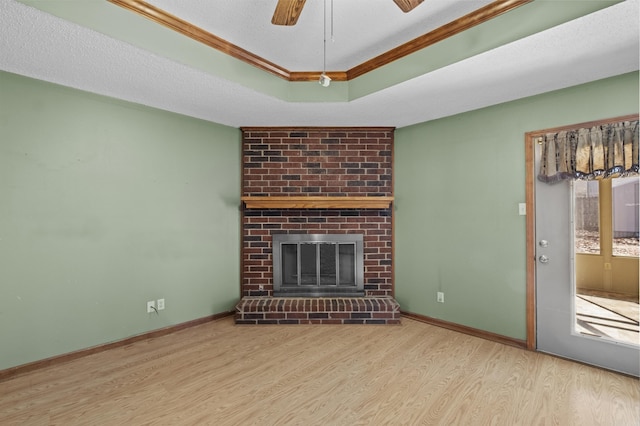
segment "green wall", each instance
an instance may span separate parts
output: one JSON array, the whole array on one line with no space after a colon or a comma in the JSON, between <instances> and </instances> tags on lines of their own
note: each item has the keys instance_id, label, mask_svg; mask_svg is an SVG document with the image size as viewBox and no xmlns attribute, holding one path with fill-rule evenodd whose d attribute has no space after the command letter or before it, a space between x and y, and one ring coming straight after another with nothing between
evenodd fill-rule
<instances>
[{"instance_id":1,"label":"green wall","mask_svg":"<svg viewBox=\"0 0 640 426\"><path fill-rule=\"evenodd\" d=\"M233 309L239 297L239 258L240 130L1 72L0 74L0 370ZM158 315L146 313L146 301L165 297L167 308Z\"/></svg>"},{"instance_id":2,"label":"green wall","mask_svg":"<svg viewBox=\"0 0 640 426\"><path fill-rule=\"evenodd\" d=\"M395 133L395 279L396 297L403 310L519 339L526 339L525 297L526 279L525 216L518 216L518 203L525 202L525 172L524 133L530 131L635 113L639 110L638 72L624 75L400 129ZM435 302L437 291L445 292L445 304Z\"/></svg>"},{"instance_id":3,"label":"green wall","mask_svg":"<svg viewBox=\"0 0 640 426\"><path fill-rule=\"evenodd\" d=\"M6 73L0 74L0 370L232 309L239 296L239 222L240 132L235 129ZM638 112L638 72L400 129L395 134L395 254L396 296L403 310L525 340L525 216L518 216L518 203L524 202L524 132ZM146 313L146 301L165 297L167 308L158 315ZM436 291L445 292L445 304L436 303Z\"/></svg>"}]
</instances>

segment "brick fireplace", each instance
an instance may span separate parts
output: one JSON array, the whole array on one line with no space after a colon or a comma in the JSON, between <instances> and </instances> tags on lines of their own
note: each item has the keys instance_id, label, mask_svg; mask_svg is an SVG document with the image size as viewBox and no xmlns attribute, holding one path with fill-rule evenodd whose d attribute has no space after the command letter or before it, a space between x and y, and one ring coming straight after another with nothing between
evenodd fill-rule
<instances>
[{"instance_id":1,"label":"brick fireplace","mask_svg":"<svg viewBox=\"0 0 640 426\"><path fill-rule=\"evenodd\" d=\"M242 188L242 299L236 309L236 323L400 323L399 308L393 297L392 265L393 257L392 174L393 128L242 128L243 165ZM276 234L361 234L364 248L364 297L343 298L339 297L304 298L274 297L272 236Z\"/></svg>"}]
</instances>

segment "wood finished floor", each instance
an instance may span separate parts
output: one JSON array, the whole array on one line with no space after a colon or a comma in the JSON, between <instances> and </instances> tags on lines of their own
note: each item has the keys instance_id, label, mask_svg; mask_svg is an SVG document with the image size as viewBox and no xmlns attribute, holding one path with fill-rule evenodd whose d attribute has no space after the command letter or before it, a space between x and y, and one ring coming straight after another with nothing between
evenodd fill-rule
<instances>
[{"instance_id":1,"label":"wood finished floor","mask_svg":"<svg viewBox=\"0 0 640 426\"><path fill-rule=\"evenodd\" d=\"M391 425L640 425L640 387L637 379L553 357L484 340L404 318L401 326L326 325L322 326L237 326L230 317L169 335L133 344L19 376L0 383L0 425Z\"/></svg>"}]
</instances>

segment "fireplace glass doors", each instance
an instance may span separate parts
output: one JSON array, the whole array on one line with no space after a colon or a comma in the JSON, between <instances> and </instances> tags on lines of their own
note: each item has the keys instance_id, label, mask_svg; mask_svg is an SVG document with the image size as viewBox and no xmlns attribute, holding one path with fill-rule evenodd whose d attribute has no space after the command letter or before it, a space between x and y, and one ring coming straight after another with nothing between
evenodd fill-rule
<instances>
[{"instance_id":1,"label":"fireplace glass doors","mask_svg":"<svg viewBox=\"0 0 640 426\"><path fill-rule=\"evenodd\" d=\"M273 262L274 296L310 296L315 297L364 296L363 273L363 236L359 234L327 234L274 234L273 239Z\"/></svg>"}]
</instances>

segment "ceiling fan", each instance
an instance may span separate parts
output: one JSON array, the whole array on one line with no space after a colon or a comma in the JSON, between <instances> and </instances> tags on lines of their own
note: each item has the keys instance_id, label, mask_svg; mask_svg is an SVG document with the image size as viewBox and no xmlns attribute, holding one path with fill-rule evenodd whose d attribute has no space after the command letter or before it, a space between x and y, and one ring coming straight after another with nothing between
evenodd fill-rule
<instances>
[{"instance_id":1,"label":"ceiling fan","mask_svg":"<svg viewBox=\"0 0 640 426\"><path fill-rule=\"evenodd\" d=\"M273 16L271 22L276 25L291 26L295 25L302 10L306 0L278 0L278 2ZM406 13L410 11L425 0L393 0L402 11Z\"/></svg>"}]
</instances>

